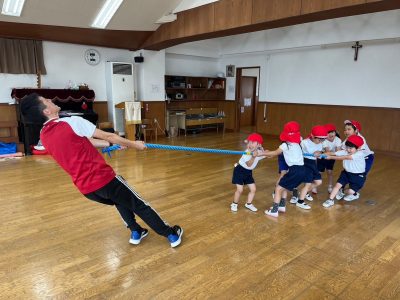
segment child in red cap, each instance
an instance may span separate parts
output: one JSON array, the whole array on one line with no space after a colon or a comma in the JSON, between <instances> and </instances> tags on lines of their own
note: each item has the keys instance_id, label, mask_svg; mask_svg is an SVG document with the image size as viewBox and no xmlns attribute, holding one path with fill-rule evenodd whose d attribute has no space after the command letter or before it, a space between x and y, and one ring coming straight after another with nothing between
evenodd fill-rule
<instances>
[{"instance_id":1,"label":"child in red cap","mask_svg":"<svg viewBox=\"0 0 400 300\"><path fill-rule=\"evenodd\" d=\"M366 162L366 166L365 175L367 176L372 167L374 160L374 153L369 147L367 143L365 138L361 135L361 125L358 121L354 120L345 120L344 122L345 126L344 133L346 138L347 138L352 135L356 135L362 138L363 140L362 151L363 151ZM354 200L352 195L348 195L344 198L349 201ZM345 145L346 139L345 139L342 144L342 149L345 150ZM343 193L342 191L339 192Z\"/></svg>"},{"instance_id":2,"label":"child in red cap","mask_svg":"<svg viewBox=\"0 0 400 300\"><path fill-rule=\"evenodd\" d=\"M280 136L280 140L283 142L278 149L271 151L266 150L258 153L258 155L270 157L277 156L283 153L285 161L289 167L289 171L281 178L275 189L274 200L273 206L269 210L265 210L265 214L278 218L279 212L286 212L286 203L287 191L291 191L299 185L304 182L305 176L306 176L302 151L300 145L301 140L300 129L300 125L296 122L292 121L285 124L284 129Z\"/></svg>"},{"instance_id":3,"label":"child in red cap","mask_svg":"<svg viewBox=\"0 0 400 300\"><path fill-rule=\"evenodd\" d=\"M247 140L247 147L246 152L251 152L255 155L247 154L243 154L238 163L236 164L233 172L232 183L236 185L236 191L234 195L234 199L231 205L231 211L237 212L238 208L238 205L241 194L242 194L244 185L248 186L250 191L249 192L246 204L245 205L246 208L254 212L258 210L252 203L256 191L256 187L254 179L252 174L252 170L256 167L259 161L266 157L258 157L255 152L262 150L263 139L261 135L256 133L253 133L248 136Z\"/></svg>"},{"instance_id":4,"label":"child in red cap","mask_svg":"<svg viewBox=\"0 0 400 300\"><path fill-rule=\"evenodd\" d=\"M323 152L335 152L340 150L342 142L336 130L336 126L333 124L326 124L324 126L328 133L328 135L322 145L323 147ZM319 158L317 162L318 169L320 173L327 171L328 185L328 193L331 194L333 187L333 171L335 160L327 160L323 158Z\"/></svg>"},{"instance_id":5,"label":"child in red cap","mask_svg":"<svg viewBox=\"0 0 400 300\"><path fill-rule=\"evenodd\" d=\"M346 138L350 137L348 136L355 135L360 136L363 140L364 144L362 145L362 149L364 153L366 161L366 174L368 174L372 166L374 159L374 152L372 151L371 150L366 142L366 140L361 134L361 125L358 121L352 120L345 120L344 122L345 126L344 133ZM346 140L345 139L342 145L343 146Z\"/></svg>"},{"instance_id":6,"label":"child in red cap","mask_svg":"<svg viewBox=\"0 0 400 300\"><path fill-rule=\"evenodd\" d=\"M345 196L344 200L349 201L355 200L359 198L359 194L358 192L363 186L366 179L365 172L366 164L362 147L364 143L362 137L355 135L350 135L345 142L346 149L333 153L327 153L326 159L343 160L343 165L344 169L341 173L339 178L328 199L323 204L324 207L328 208L334 205L334 197L338 200L342 199L343 194L339 193L340 189L348 184L350 188L345 191L345 194L354 196L349 200Z\"/></svg>"},{"instance_id":7,"label":"child in red cap","mask_svg":"<svg viewBox=\"0 0 400 300\"><path fill-rule=\"evenodd\" d=\"M314 156L308 156L304 158L304 162L306 173L305 183L304 187L301 191L298 199L291 199L289 203L295 204L299 207L305 209L312 209L309 205L304 202L304 198L309 201L313 201L312 196L308 193L313 189L322 184L322 178L320 173L317 167L317 159L322 153L323 148L322 145L327 136L327 131L324 126L318 125L313 127L310 136L306 139L301 142L301 146L303 153L312 154Z\"/></svg>"}]
</instances>

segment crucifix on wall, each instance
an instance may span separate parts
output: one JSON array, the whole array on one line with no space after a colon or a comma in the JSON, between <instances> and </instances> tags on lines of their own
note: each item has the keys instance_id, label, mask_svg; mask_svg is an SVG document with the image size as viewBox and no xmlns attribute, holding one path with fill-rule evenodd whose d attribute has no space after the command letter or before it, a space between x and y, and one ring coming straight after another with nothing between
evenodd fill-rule
<instances>
[{"instance_id":1,"label":"crucifix on wall","mask_svg":"<svg viewBox=\"0 0 400 300\"><path fill-rule=\"evenodd\" d=\"M354 61L357 61L358 57L358 54L359 48L360 50L363 46L359 44L359 41L358 41L354 43L356 44L351 47L355 50L354 59Z\"/></svg>"}]
</instances>

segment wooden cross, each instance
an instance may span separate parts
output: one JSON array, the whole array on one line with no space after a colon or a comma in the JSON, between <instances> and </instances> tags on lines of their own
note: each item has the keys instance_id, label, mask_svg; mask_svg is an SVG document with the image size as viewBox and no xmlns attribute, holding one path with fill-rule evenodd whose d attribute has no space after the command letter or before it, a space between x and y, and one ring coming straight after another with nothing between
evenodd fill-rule
<instances>
[{"instance_id":1,"label":"wooden cross","mask_svg":"<svg viewBox=\"0 0 400 300\"><path fill-rule=\"evenodd\" d=\"M363 47L363 46L359 44L359 41L358 41L354 43L356 44L351 47L355 50L354 59L354 61L357 61L358 57L358 53L359 49Z\"/></svg>"}]
</instances>

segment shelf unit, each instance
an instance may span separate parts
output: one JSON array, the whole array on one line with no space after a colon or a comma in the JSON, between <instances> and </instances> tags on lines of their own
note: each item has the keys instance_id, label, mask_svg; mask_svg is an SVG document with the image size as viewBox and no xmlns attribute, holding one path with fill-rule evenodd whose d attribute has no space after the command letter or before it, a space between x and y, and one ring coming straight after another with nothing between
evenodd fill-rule
<instances>
[{"instance_id":1,"label":"shelf unit","mask_svg":"<svg viewBox=\"0 0 400 300\"><path fill-rule=\"evenodd\" d=\"M166 75L165 79L166 97L172 101L189 100L197 101L195 100L225 100L225 92L226 80L225 78L209 77L200 77L180 76Z\"/></svg>"}]
</instances>

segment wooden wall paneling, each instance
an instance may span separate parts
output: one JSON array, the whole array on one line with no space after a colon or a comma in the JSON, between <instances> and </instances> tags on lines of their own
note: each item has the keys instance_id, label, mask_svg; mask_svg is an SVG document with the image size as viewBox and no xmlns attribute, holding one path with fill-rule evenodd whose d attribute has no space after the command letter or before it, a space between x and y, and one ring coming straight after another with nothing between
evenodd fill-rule
<instances>
[{"instance_id":1,"label":"wooden wall paneling","mask_svg":"<svg viewBox=\"0 0 400 300\"><path fill-rule=\"evenodd\" d=\"M252 23L254 24L256 23L282 19L290 17L297 16L301 14L301 0L253 0L252 17Z\"/></svg>"},{"instance_id":2,"label":"wooden wall paneling","mask_svg":"<svg viewBox=\"0 0 400 300\"><path fill-rule=\"evenodd\" d=\"M162 25L151 35L150 35L142 45L142 48L145 48L151 50L153 49L150 47L145 47L145 45L155 45L161 41L165 40L169 40L170 39L169 35L168 37L163 37L161 33L162 30L166 31L166 26Z\"/></svg>"},{"instance_id":3,"label":"wooden wall paneling","mask_svg":"<svg viewBox=\"0 0 400 300\"><path fill-rule=\"evenodd\" d=\"M159 50L183 43L245 33L300 24L308 22L312 22L329 19L396 9L400 9L400 1L394 0L275 0L221 0L221 1L196 8L189 13L190 15L195 14L195 10L199 9L206 10L208 5L214 7L214 30L203 31L208 28L212 25L206 26L210 21L207 15L197 14L198 18L197 23L201 24L201 30L191 22L187 30L182 22L186 16L187 12L178 13L178 19L171 23L161 25L154 35L149 38L141 46L141 48L153 50ZM300 1L302 7L300 16L298 13ZM186 35L191 32L195 33L191 35Z\"/></svg>"},{"instance_id":4,"label":"wooden wall paneling","mask_svg":"<svg viewBox=\"0 0 400 300\"><path fill-rule=\"evenodd\" d=\"M302 0L302 4L301 8L302 14L306 14L313 13L321 11L335 9L344 7L348 6L352 6L356 5L365 4L365 0L322 0L324 1L318 0Z\"/></svg>"},{"instance_id":5,"label":"wooden wall paneling","mask_svg":"<svg viewBox=\"0 0 400 300\"><path fill-rule=\"evenodd\" d=\"M391 131L389 136L387 133L381 132L379 133L390 140L390 142L389 151L395 153L400 154L400 129L399 131L400 125L400 114L399 109L395 110L391 110L390 112L392 116L390 117L392 118L385 118L386 121L390 127Z\"/></svg>"},{"instance_id":6,"label":"wooden wall paneling","mask_svg":"<svg viewBox=\"0 0 400 300\"><path fill-rule=\"evenodd\" d=\"M18 128L16 127L11 127L7 128L0 128L0 141L9 142L16 142L17 144L17 150L23 152L24 152L24 148L23 143L19 143ZM6 103L0 103L0 122L13 123L17 124L16 105L10 105Z\"/></svg>"},{"instance_id":7,"label":"wooden wall paneling","mask_svg":"<svg viewBox=\"0 0 400 300\"><path fill-rule=\"evenodd\" d=\"M351 107L327 105L298 104L284 103L269 103L267 105L267 123L263 123L263 107L264 103L260 103L257 113L257 130L261 133L273 135L279 135L285 123L292 120L299 122L301 126L301 132L303 137L307 136L310 132L312 126L322 124L331 123L335 124L340 135L343 139L344 121L348 119L353 119L359 121L362 125L362 133L366 138L369 145L373 150L377 150L400 153L400 123L400 109L363 107Z\"/></svg>"},{"instance_id":8,"label":"wooden wall paneling","mask_svg":"<svg viewBox=\"0 0 400 300\"><path fill-rule=\"evenodd\" d=\"M377 110L373 108L360 108L357 118L358 117L363 127L361 134L366 138L368 143L372 148L379 149L385 149L389 150L391 147L391 140L387 137L391 136L393 121L393 115L391 110L387 109L381 108Z\"/></svg>"},{"instance_id":9,"label":"wooden wall paneling","mask_svg":"<svg viewBox=\"0 0 400 300\"><path fill-rule=\"evenodd\" d=\"M214 31L214 5L213 4L209 5L204 5L199 7L195 9L188 10L183 12L184 16L184 36L188 36L206 33Z\"/></svg>"},{"instance_id":10,"label":"wooden wall paneling","mask_svg":"<svg viewBox=\"0 0 400 300\"><path fill-rule=\"evenodd\" d=\"M171 26L175 26L171 24L173 23L169 23L161 25L157 31L159 35L159 40L169 40L171 39L171 35L172 29L171 31Z\"/></svg>"},{"instance_id":11,"label":"wooden wall paneling","mask_svg":"<svg viewBox=\"0 0 400 300\"><path fill-rule=\"evenodd\" d=\"M7 103L0 103L0 121L17 121L16 110L16 105L10 105Z\"/></svg>"},{"instance_id":12,"label":"wooden wall paneling","mask_svg":"<svg viewBox=\"0 0 400 300\"><path fill-rule=\"evenodd\" d=\"M134 50L140 49L140 46L152 35L153 31L136 31L114 30L110 30L83 28L79 28L31 24L8 22L0 22L0 37L13 38L32 39L71 43L74 44L93 45Z\"/></svg>"},{"instance_id":13,"label":"wooden wall paneling","mask_svg":"<svg viewBox=\"0 0 400 300\"><path fill-rule=\"evenodd\" d=\"M214 3L215 11L215 31L250 25L251 24L252 14L252 0L222 0Z\"/></svg>"},{"instance_id":14,"label":"wooden wall paneling","mask_svg":"<svg viewBox=\"0 0 400 300\"><path fill-rule=\"evenodd\" d=\"M163 34L168 35L169 35L171 39L175 39L185 37L185 14L186 13L182 12L177 14L177 20L173 22L166 24L165 24L161 26L166 26L166 30L170 32L163 32Z\"/></svg>"},{"instance_id":15,"label":"wooden wall paneling","mask_svg":"<svg viewBox=\"0 0 400 300\"><path fill-rule=\"evenodd\" d=\"M165 128L166 120L166 105L165 101L143 101L142 115L142 119L147 119L154 120L154 118L156 118L162 130L166 129ZM164 132L162 131L158 128L157 135L164 135Z\"/></svg>"},{"instance_id":16,"label":"wooden wall paneling","mask_svg":"<svg viewBox=\"0 0 400 300\"><path fill-rule=\"evenodd\" d=\"M98 115L98 122L108 122L108 106L106 101L95 101L93 104L93 109Z\"/></svg>"},{"instance_id":17,"label":"wooden wall paneling","mask_svg":"<svg viewBox=\"0 0 400 300\"><path fill-rule=\"evenodd\" d=\"M225 128L228 130L235 130L236 120L236 102L234 101L224 101L223 104L223 110L225 114L226 118L225 123Z\"/></svg>"}]
</instances>

